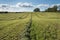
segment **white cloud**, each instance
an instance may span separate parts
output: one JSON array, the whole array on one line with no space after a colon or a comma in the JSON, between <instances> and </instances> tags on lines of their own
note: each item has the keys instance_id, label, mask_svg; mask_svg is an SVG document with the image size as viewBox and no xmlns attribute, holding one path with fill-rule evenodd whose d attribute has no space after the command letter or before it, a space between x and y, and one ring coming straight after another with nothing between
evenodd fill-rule
<instances>
[{"instance_id":1,"label":"white cloud","mask_svg":"<svg viewBox=\"0 0 60 40\"><path fill-rule=\"evenodd\" d=\"M10 6L7 4L0 4L0 8L4 9L8 9Z\"/></svg>"},{"instance_id":2,"label":"white cloud","mask_svg":"<svg viewBox=\"0 0 60 40\"><path fill-rule=\"evenodd\" d=\"M30 3L24 2L26 3L18 3L14 5L4 4L0 4L0 11L7 11L12 12L19 11L17 12L21 11L19 12L28 11L32 11L33 9L33 5Z\"/></svg>"},{"instance_id":3,"label":"white cloud","mask_svg":"<svg viewBox=\"0 0 60 40\"><path fill-rule=\"evenodd\" d=\"M16 12L20 12L27 11L25 12L29 11L33 11L33 9L38 7L39 8L41 9L39 10L44 10L49 7L53 7L55 5L59 6L60 4L51 4L53 5L45 4L41 4L35 5L31 3L26 2L22 3L24 2L19 2L21 3L18 3L14 5L4 4L0 4L0 11L5 11L14 12L18 11Z\"/></svg>"},{"instance_id":4,"label":"white cloud","mask_svg":"<svg viewBox=\"0 0 60 40\"><path fill-rule=\"evenodd\" d=\"M49 4L40 4L38 5L36 6L38 7L49 7Z\"/></svg>"},{"instance_id":5,"label":"white cloud","mask_svg":"<svg viewBox=\"0 0 60 40\"><path fill-rule=\"evenodd\" d=\"M21 7L33 7L32 3L24 2L25 3L21 2L19 4L18 2L16 6Z\"/></svg>"},{"instance_id":6,"label":"white cloud","mask_svg":"<svg viewBox=\"0 0 60 40\"><path fill-rule=\"evenodd\" d=\"M51 8L55 6L56 5L56 6L60 6L60 4L54 4L53 4L49 6Z\"/></svg>"},{"instance_id":7,"label":"white cloud","mask_svg":"<svg viewBox=\"0 0 60 40\"><path fill-rule=\"evenodd\" d=\"M58 6L60 6L60 4L55 4Z\"/></svg>"}]
</instances>

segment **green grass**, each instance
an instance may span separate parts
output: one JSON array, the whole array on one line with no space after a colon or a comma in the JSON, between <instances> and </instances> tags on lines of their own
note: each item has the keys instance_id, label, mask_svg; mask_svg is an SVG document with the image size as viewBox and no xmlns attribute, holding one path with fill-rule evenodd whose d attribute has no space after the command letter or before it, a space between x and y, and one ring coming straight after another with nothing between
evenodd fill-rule
<instances>
[{"instance_id":1,"label":"green grass","mask_svg":"<svg viewBox=\"0 0 60 40\"><path fill-rule=\"evenodd\" d=\"M32 13L32 23L29 29L30 30L30 34L29 35L31 38L31 40L60 40L60 13L54 12L38 12L28 13L30 12L26 13L12 13L4 14L0 14L0 40L26 40L28 40L24 38L27 36L24 36L24 35L27 30L25 30L29 27L26 25L29 25L31 19L31 15ZM23 38L24 39L22 39L22 38Z\"/></svg>"},{"instance_id":2,"label":"green grass","mask_svg":"<svg viewBox=\"0 0 60 40\"><path fill-rule=\"evenodd\" d=\"M33 16L32 20L31 33L30 33L32 40L60 40L59 36L60 38L60 19L59 15L60 15L59 13L54 13L50 12L52 13L41 13L31 14L33 15L32 18ZM34 15L35 15L35 16L34 17ZM58 17L59 17L59 18L58 19Z\"/></svg>"},{"instance_id":3,"label":"green grass","mask_svg":"<svg viewBox=\"0 0 60 40\"><path fill-rule=\"evenodd\" d=\"M26 26L29 21L30 15L28 14L28 17L26 17L25 19L20 19L19 17L21 16L21 17L24 17L22 15L24 15L24 16L27 15L27 14L23 13L23 14L19 14L19 13L18 14L15 14L15 13L14 14L12 13L11 14L0 14L1 16L0 18L2 18L2 20L0 20L0 40L18 40L19 39L20 40L20 38L17 37L20 37L21 32L23 32L25 28L26 29ZM11 19L11 16L14 20ZM18 19L19 18L19 19Z\"/></svg>"}]
</instances>

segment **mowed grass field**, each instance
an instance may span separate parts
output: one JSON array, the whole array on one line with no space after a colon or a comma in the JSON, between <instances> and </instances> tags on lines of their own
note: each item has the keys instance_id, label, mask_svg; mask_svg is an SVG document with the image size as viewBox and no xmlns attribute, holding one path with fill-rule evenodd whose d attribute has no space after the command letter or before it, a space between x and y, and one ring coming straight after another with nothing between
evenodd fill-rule
<instances>
[{"instance_id":1,"label":"mowed grass field","mask_svg":"<svg viewBox=\"0 0 60 40\"><path fill-rule=\"evenodd\" d=\"M0 14L0 40L60 40L60 13L54 12L34 12L30 13L29 12L25 13L10 13L4 14ZM28 29L28 30L27 31L27 29Z\"/></svg>"}]
</instances>

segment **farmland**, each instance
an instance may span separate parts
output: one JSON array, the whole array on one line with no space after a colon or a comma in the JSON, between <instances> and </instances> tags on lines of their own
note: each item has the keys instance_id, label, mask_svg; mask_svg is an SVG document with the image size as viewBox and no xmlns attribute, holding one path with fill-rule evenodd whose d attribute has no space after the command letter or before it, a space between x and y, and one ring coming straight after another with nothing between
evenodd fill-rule
<instances>
[{"instance_id":1,"label":"farmland","mask_svg":"<svg viewBox=\"0 0 60 40\"><path fill-rule=\"evenodd\" d=\"M4 14L0 14L0 40L60 40L60 13L54 12L30 12L32 13L26 12L28 13L10 13Z\"/></svg>"}]
</instances>

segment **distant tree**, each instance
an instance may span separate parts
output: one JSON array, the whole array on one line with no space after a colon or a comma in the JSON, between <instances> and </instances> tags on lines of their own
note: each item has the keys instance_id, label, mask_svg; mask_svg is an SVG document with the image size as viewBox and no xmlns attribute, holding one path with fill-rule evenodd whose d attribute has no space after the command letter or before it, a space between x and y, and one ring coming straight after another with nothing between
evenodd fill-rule
<instances>
[{"instance_id":1,"label":"distant tree","mask_svg":"<svg viewBox=\"0 0 60 40\"><path fill-rule=\"evenodd\" d=\"M58 7L58 12L60 12L60 4Z\"/></svg>"},{"instance_id":2,"label":"distant tree","mask_svg":"<svg viewBox=\"0 0 60 40\"><path fill-rule=\"evenodd\" d=\"M59 9L60 11L60 7L59 5Z\"/></svg>"},{"instance_id":3,"label":"distant tree","mask_svg":"<svg viewBox=\"0 0 60 40\"><path fill-rule=\"evenodd\" d=\"M49 8L44 11L48 12L52 12L54 10L51 8Z\"/></svg>"},{"instance_id":4,"label":"distant tree","mask_svg":"<svg viewBox=\"0 0 60 40\"><path fill-rule=\"evenodd\" d=\"M59 12L60 12L60 10L56 10Z\"/></svg>"},{"instance_id":5,"label":"distant tree","mask_svg":"<svg viewBox=\"0 0 60 40\"><path fill-rule=\"evenodd\" d=\"M57 8L59 7L55 6L53 8L54 13L55 12L57 12Z\"/></svg>"},{"instance_id":6,"label":"distant tree","mask_svg":"<svg viewBox=\"0 0 60 40\"><path fill-rule=\"evenodd\" d=\"M39 8L35 8L34 11L35 12L40 12L40 9Z\"/></svg>"},{"instance_id":7,"label":"distant tree","mask_svg":"<svg viewBox=\"0 0 60 40\"><path fill-rule=\"evenodd\" d=\"M3 13L9 13L7 11Z\"/></svg>"},{"instance_id":8,"label":"distant tree","mask_svg":"<svg viewBox=\"0 0 60 40\"><path fill-rule=\"evenodd\" d=\"M45 11L48 12L57 12L57 8L59 8L55 5L54 7L46 9Z\"/></svg>"},{"instance_id":9,"label":"distant tree","mask_svg":"<svg viewBox=\"0 0 60 40\"><path fill-rule=\"evenodd\" d=\"M5 12L1 11L0 14L3 13L9 13L7 11Z\"/></svg>"}]
</instances>

